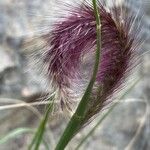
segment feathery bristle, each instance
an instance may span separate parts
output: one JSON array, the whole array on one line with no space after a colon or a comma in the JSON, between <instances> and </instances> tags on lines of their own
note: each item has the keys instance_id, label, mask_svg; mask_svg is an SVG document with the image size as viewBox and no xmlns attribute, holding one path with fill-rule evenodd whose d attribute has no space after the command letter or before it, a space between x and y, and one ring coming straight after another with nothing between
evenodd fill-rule
<instances>
[{"instance_id":1,"label":"feathery bristle","mask_svg":"<svg viewBox=\"0 0 150 150\"><path fill-rule=\"evenodd\" d=\"M52 82L52 86L59 91L59 98L62 105L68 105L75 94L75 91L71 92L74 84L83 84L83 76L84 72L83 67L85 56L89 58L93 59L93 54L96 48L96 23L92 5L87 1L81 5L74 7L74 9L70 10L70 15L63 18L63 21L59 21L54 24L52 31L44 36L49 47L45 56L44 62L48 65L48 76ZM101 36L102 41L101 58L100 67L97 75L96 82L91 99L89 103L89 108L87 109L88 119L101 110L109 96L122 85L123 80L128 73L131 69L131 64L133 61L135 53L135 49L137 48L138 38L137 34L139 30L139 28L136 29L132 24L135 18L134 14L133 14L126 9L120 6L113 6L110 10L103 2L99 2L98 6L100 14L101 22ZM86 66L89 70L89 77L93 66L91 62ZM83 93L86 87L85 87L81 93Z\"/></svg>"}]
</instances>

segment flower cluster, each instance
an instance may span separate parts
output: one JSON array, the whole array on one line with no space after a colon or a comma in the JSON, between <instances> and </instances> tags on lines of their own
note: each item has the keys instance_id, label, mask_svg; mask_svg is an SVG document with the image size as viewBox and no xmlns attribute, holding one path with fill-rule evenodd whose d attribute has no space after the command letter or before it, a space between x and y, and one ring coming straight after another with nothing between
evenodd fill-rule
<instances>
[{"instance_id":1,"label":"flower cluster","mask_svg":"<svg viewBox=\"0 0 150 150\"><path fill-rule=\"evenodd\" d=\"M62 109L65 105L70 108L69 103L75 98L82 98L75 95L84 93L87 83L90 78L93 66L95 49L96 49L96 25L95 16L93 11L93 7L89 1L85 1L82 5L78 5L69 11L69 15L65 16L62 21L57 21L54 25L52 31L45 35L46 42L49 47L45 55L44 63L48 65L47 73L51 81L52 86L56 92L58 90L57 98L59 97L61 103ZM101 21L101 59L99 69L96 80L87 110L87 120L99 112L107 104L108 100L113 93L117 91L124 81L125 78L129 73L134 65L136 48L138 48L140 28L133 23L136 18L134 14L126 8L122 6L112 6L110 9L104 2L100 1L98 5Z\"/></svg>"}]
</instances>

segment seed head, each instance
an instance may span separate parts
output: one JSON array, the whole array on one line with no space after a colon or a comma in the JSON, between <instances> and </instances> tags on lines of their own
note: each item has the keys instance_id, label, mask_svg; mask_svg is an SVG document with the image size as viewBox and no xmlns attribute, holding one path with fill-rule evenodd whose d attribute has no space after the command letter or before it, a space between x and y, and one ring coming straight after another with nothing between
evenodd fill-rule
<instances>
[{"instance_id":1,"label":"seed head","mask_svg":"<svg viewBox=\"0 0 150 150\"><path fill-rule=\"evenodd\" d=\"M57 21L53 26L53 30L44 36L49 47L45 56L45 62L48 66L47 72L49 77L52 82L53 88L58 91L59 98L61 102L61 107L68 106L69 108L69 103L74 99L81 98L81 97L85 90L86 86L90 79L93 66L95 49L96 49L96 24L94 12L93 7L89 1L85 1L82 5L78 5L69 10L69 15L65 16L62 21ZM136 18L134 14L125 7L121 6L115 6L115 5L110 8L109 9L105 3L101 1L98 5L101 21L101 37L102 41L100 41L102 45L101 52L101 58L100 65L96 80L91 97L87 111L87 120L97 113L102 110L105 105L112 94L119 89L127 75L132 69L134 63L135 57L135 52L138 47L139 35L139 25L132 24ZM80 98L78 94L78 93L81 93Z\"/></svg>"}]
</instances>

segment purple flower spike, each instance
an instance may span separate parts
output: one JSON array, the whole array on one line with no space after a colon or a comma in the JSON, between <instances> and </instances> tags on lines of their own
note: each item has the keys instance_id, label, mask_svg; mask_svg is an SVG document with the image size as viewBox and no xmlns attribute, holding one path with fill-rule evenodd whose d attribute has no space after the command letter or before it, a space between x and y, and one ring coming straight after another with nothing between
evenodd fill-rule
<instances>
[{"instance_id":1,"label":"purple flower spike","mask_svg":"<svg viewBox=\"0 0 150 150\"><path fill-rule=\"evenodd\" d=\"M68 106L70 100L78 97L75 97L78 85L86 85L84 82L84 79L90 79L90 74L92 71L94 59L93 54L95 53L96 45L96 26L95 17L92 6L89 2L85 2L85 3L76 7L72 10L70 10L70 15L65 17L63 21L59 21L55 23L52 31L45 36L47 43L50 47L47 52L45 56L45 62L48 66L48 75L52 82L52 85L55 90L58 90L59 98L61 102L62 108L64 105ZM88 118L90 118L101 110L107 100L122 84L125 77L131 69L132 64L134 57L136 47L137 49L138 33L139 29L133 26L134 17L132 13L127 11L127 9L119 7L115 7L109 8L101 2L98 4L102 26L101 30L102 42L101 57L100 68L98 72L96 82L91 99L89 103L89 107L87 110ZM86 88L86 86L81 90L79 93L83 93ZM90 61L85 65L86 60ZM83 70L88 67L88 71ZM88 74L88 77L83 75Z\"/></svg>"}]
</instances>

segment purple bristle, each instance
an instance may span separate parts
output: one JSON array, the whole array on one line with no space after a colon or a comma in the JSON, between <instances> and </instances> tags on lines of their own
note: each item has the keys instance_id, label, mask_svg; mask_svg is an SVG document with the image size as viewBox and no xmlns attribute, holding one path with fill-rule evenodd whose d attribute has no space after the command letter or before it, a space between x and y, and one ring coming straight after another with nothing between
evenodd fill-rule
<instances>
[{"instance_id":1,"label":"purple bristle","mask_svg":"<svg viewBox=\"0 0 150 150\"><path fill-rule=\"evenodd\" d=\"M66 97L61 98L62 101L66 101L69 98L67 89L71 87L75 79L80 80L80 75L83 71L81 65L83 62L84 55L91 54L95 52L96 46L96 24L95 17L92 6L88 3L85 3L80 6L75 7L74 10L70 10L70 15L65 17L65 19L54 24L53 30L45 36L47 43L50 47L47 52L45 58L45 63L48 64L48 74L54 86L60 89L66 89ZM105 6L99 2L99 9L101 21L101 37L102 41L100 68L97 75L96 82L98 86L102 86L102 91L99 100L95 99L95 101L91 102L93 107L97 106L99 102L104 103L111 94L121 85L126 74L130 70L131 66L130 65L134 57L135 46L137 41L135 36L136 32L134 33L130 28L132 25L132 21L134 17L128 16L127 12L121 13L121 8L114 7L111 11L107 11ZM92 114L90 117L95 113L97 113L102 108L98 108L94 113L91 113L92 109L90 107L88 111ZM91 68L93 67L89 66L89 72L92 72Z\"/></svg>"}]
</instances>

